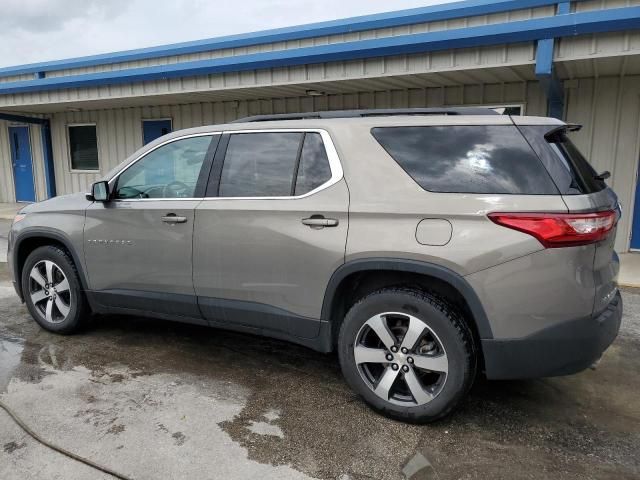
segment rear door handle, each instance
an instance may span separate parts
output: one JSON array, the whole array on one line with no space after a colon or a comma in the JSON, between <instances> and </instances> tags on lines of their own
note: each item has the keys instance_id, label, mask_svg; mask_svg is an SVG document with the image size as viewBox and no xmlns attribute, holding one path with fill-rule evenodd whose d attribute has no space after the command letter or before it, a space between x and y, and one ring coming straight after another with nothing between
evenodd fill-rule
<instances>
[{"instance_id":1,"label":"rear door handle","mask_svg":"<svg viewBox=\"0 0 640 480\"><path fill-rule=\"evenodd\" d=\"M338 219L326 218L321 215L314 215L308 218L302 219L302 223L313 228L317 229L327 227L336 227L339 223Z\"/></svg>"},{"instance_id":2,"label":"rear door handle","mask_svg":"<svg viewBox=\"0 0 640 480\"><path fill-rule=\"evenodd\" d=\"M187 221L187 217L183 216L177 216L176 214L170 213L165 216L162 217L162 221L169 224L186 223Z\"/></svg>"}]
</instances>

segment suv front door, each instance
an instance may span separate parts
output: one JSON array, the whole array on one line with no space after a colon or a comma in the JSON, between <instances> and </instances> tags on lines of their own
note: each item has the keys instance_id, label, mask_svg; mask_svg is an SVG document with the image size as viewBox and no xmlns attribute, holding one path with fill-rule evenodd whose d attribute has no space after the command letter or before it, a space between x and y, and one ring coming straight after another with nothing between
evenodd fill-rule
<instances>
[{"instance_id":1,"label":"suv front door","mask_svg":"<svg viewBox=\"0 0 640 480\"><path fill-rule=\"evenodd\" d=\"M206 198L197 208L194 238L194 285L202 313L213 324L234 325L261 331L273 331L304 338L316 337L320 327L320 316L325 289L332 274L344 261L348 222L348 191L336 151L326 131L285 131L237 132L224 134L216 155Z\"/></svg>"},{"instance_id":2,"label":"suv front door","mask_svg":"<svg viewBox=\"0 0 640 480\"><path fill-rule=\"evenodd\" d=\"M220 135L204 134L172 139L155 147L127 167L110 182L111 200L105 203L95 202L87 209L85 229L85 256L93 296L99 304L114 309L138 310L188 318L200 318L192 282L192 250L194 210L203 197L214 151Z\"/></svg>"}]
</instances>

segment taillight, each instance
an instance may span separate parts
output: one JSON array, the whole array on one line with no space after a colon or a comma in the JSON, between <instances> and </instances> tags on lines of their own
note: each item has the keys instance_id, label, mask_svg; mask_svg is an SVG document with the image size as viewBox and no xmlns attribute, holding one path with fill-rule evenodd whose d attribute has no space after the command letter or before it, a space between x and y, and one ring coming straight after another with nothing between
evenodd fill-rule
<instances>
[{"instance_id":1,"label":"taillight","mask_svg":"<svg viewBox=\"0 0 640 480\"><path fill-rule=\"evenodd\" d=\"M615 225L617 218L616 212L611 210L595 213L573 214L549 213L492 213L488 214L489 219L499 225L526 233L535 237L545 248L553 248L584 245L594 243L606 238Z\"/></svg>"}]
</instances>

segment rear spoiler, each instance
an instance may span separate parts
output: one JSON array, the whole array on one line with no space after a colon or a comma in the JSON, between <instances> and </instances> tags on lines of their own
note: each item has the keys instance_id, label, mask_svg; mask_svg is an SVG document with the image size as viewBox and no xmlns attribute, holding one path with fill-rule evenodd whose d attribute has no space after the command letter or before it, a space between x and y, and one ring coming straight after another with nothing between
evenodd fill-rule
<instances>
[{"instance_id":1,"label":"rear spoiler","mask_svg":"<svg viewBox=\"0 0 640 480\"><path fill-rule=\"evenodd\" d=\"M555 128L551 130L545 134L545 139L549 140L551 138L558 134L563 133L567 131L572 132L581 130L582 126L581 124L565 124Z\"/></svg>"}]
</instances>

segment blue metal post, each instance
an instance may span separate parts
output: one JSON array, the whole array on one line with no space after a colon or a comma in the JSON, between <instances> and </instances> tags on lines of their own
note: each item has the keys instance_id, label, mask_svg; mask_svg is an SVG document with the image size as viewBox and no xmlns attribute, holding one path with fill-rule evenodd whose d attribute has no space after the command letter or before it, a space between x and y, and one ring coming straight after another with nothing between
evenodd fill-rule
<instances>
[{"instance_id":1,"label":"blue metal post","mask_svg":"<svg viewBox=\"0 0 640 480\"><path fill-rule=\"evenodd\" d=\"M538 40L537 45L535 73L547 97L547 114L553 118L563 119L564 113L564 88L562 82L557 76L555 71L553 62L555 39L552 38ZM565 15L570 13L570 1L558 3L556 13L558 15Z\"/></svg>"}]
</instances>

